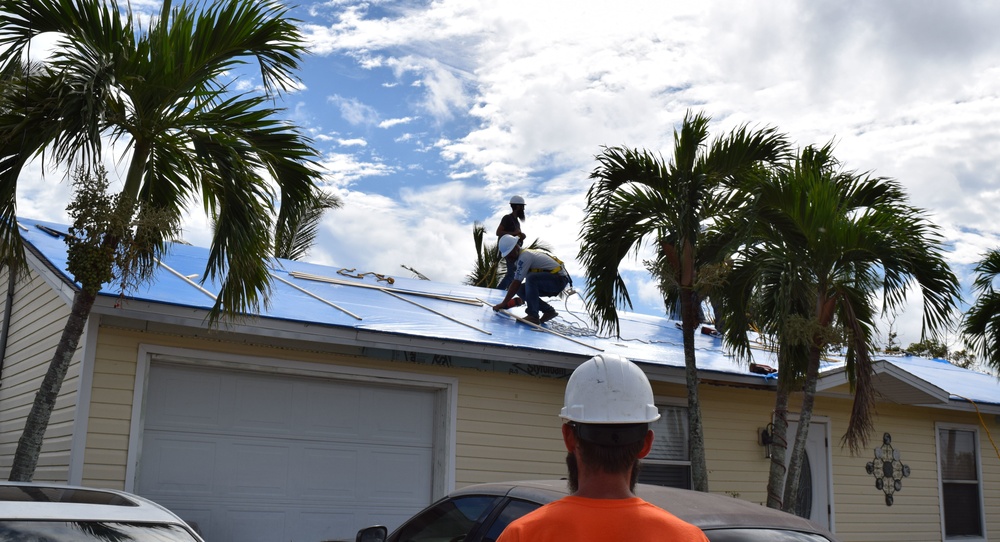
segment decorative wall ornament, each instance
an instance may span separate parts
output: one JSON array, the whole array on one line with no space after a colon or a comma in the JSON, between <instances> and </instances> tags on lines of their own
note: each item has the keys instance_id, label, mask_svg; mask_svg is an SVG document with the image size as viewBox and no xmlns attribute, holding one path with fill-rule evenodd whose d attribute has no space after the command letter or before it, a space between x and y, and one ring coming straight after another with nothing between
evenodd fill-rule
<instances>
[{"instance_id":1,"label":"decorative wall ornament","mask_svg":"<svg viewBox=\"0 0 1000 542\"><path fill-rule=\"evenodd\" d=\"M882 446L874 449L874 460L867 463L866 468L867 473L875 476L875 487L885 493L885 501L887 506L892 506L894 493L900 491L902 487L902 478L910 476L910 467L901 463L900 458L900 452L892 447L890 433L884 433Z\"/></svg>"}]
</instances>

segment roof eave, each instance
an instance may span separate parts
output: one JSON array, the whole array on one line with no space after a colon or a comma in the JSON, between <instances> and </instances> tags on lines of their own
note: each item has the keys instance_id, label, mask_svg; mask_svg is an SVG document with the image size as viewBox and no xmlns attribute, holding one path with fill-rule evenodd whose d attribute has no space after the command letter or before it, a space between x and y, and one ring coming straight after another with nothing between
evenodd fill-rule
<instances>
[{"instance_id":1,"label":"roof eave","mask_svg":"<svg viewBox=\"0 0 1000 542\"><path fill-rule=\"evenodd\" d=\"M876 389L883 399L899 404L912 405L943 405L948 404L951 396L949 392L934 384L920 378L904 370L885 360L878 360L873 363L873 382ZM845 367L839 367L820 377L817 386L817 392L826 391L849 383Z\"/></svg>"}]
</instances>

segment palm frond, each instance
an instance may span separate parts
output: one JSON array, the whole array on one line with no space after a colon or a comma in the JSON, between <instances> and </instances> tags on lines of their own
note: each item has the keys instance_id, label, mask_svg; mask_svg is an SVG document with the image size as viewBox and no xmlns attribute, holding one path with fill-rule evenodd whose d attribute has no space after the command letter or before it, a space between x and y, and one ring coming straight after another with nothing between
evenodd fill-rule
<instances>
[{"instance_id":1,"label":"palm frond","mask_svg":"<svg viewBox=\"0 0 1000 542\"><path fill-rule=\"evenodd\" d=\"M1000 293L994 287L995 281L1000 274L1000 249L992 249L985 254L974 269L976 276L973 285L973 291L977 299L962 318L961 327L967 346L979 355L987 365L996 370L1000 370Z\"/></svg>"},{"instance_id":2,"label":"palm frond","mask_svg":"<svg viewBox=\"0 0 1000 542\"><path fill-rule=\"evenodd\" d=\"M504 264L503 259L499 254L496 242L490 243L485 242L485 226L479 222L475 222L473 226L473 236L477 258L472 272L466 276L464 283L468 285L490 288L495 288L500 280L500 267Z\"/></svg>"},{"instance_id":3,"label":"palm frond","mask_svg":"<svg viewBox=\"0 0 1000 542\"><path fill-rule=\"evenodd\" d=\"M315 242L323 215L328 210L341 207L342 201L334 195L324 192L318 191L315 195L310 197L310 204L306 206L296 206L290 211L286 211L284 205L279 212L274 240L274 257L295 260L300 260L306 255Z\"/></svg>"}]
</instances>

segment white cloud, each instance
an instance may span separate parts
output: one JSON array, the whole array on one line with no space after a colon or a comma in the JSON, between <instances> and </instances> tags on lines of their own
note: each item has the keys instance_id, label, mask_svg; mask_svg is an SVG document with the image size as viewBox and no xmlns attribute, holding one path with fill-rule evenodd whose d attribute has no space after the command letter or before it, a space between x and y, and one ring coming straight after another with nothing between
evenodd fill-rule
<instances>
[{"instance_id":1,"label":"white cloud","mask_svg":"<svg viewBox=\"0 0 1000 542\"><path fill-rule=\"evenodd\" d=\"M405 117L401 118L389 119L383 121L378 124L378 127L386 129L399 125L411 123L415 120L413 117Z\"/></svg>"},{"instance_id":2,"label":"white cloud","mask_svg":"<svg viewBox=\"0 0 1000 542\"><path fill-rule=\"evenodd\" d=\"M400 265L406 265L437 281L460 283L471 269L475 256L472 240L472 222L466 216L468 199L475 196L465 184L456 182L427 187L420 191L402 190L399 201L378 195L344 190L334 192L344 200L345 206L326 215L320 241L310 256L311 260L335 266L357 267L360 273L370 271L384 274L410 276Z\"/></svg>"},{"instance_id":3,"label":"white cloud","mask_svg":"<svg viewBox=\"0 0 1000 542\"><path fill-rule=\"evenodd\" d=\"M327 98L328 102L338 107L342 118L352 125L376 125L379 121L379 115L376 109L356 99L343 97L338 95L334 95Z\"/></svg>"},{"instance_id":4,"label":"white cloud","mask_svg":"<svg viewBox=\"0 0 1000 542\"><path fill-rule=\"evenodd\" d=\"M338 139L337 141L338 145L343 146L358 146L363 147L368 145L367 141L363 139L359 138L354 138L352 139Z\"/></svg>"},{"instance_id":5,"label":"white cloud","mask_svg":"<svg viewBox=\"0 0 1000 542\"><path fill-rule=\"evenodd\" d=\"M320 166L323 172L322 184L327 186L344 187L361 178L375 176L385 176L390 174L395 170L388 165L376 162L358 160L354 155L339 153L326 153L320 161Z\"/></svg>"}]
</instances>

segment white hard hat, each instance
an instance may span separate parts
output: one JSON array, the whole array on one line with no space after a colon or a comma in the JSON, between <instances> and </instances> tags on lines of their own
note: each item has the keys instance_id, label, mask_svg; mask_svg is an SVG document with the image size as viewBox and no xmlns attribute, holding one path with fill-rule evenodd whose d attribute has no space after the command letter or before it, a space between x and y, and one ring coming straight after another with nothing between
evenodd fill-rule
<instances>
[{"instance_id":1,"label":"white hard hat","mask_svg":"<svg viewBox=\"0 0 1000 542\"><path fill-rule=\"evenodd\" d=\"M564 404L559 416L565 421L586 424L637 424L655 422L660 416L649 381L641 369L626 358L615 354L600 354L588 360L575 369L567 382Z\"/></svg>"},{"instance_id":2,"label":"white hard hat","mask_svg":"<svg viewBox=\"0 0 1000 542\"><path fill-rule=\"evenodd\" d=\"M509 203L512 205L525 205L525 201L521 196L517 195L515 195L510 199Z\"/></svg>"},{"instance_id":3,"label":"white hard hat","mask_svg":"<svg viewBox=\"0 0 1000 542\"><path fill-rule=\"evenodd\" d=\"M498 242L498 248L499 252L502 257L506 257L511 251L517 245L519 240L517 237L510 235L503 235Z\"/></svg>"}]
</instances>

